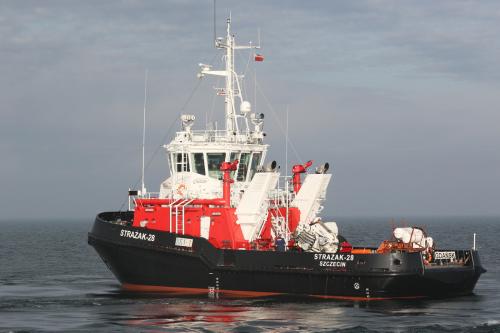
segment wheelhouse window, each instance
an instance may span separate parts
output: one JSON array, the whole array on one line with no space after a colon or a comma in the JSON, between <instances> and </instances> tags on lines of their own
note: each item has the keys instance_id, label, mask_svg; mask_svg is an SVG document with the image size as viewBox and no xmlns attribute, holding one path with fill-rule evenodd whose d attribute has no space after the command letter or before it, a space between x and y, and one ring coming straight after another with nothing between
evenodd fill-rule
<instances>
[{"instance_id":1,"label":"wheelhouse window","mask_svg":"<svg viewBox=\"0 0 500 333\"><path fill-rule=\"evenodd\" d=\"M221 163L225 161L225 153L207 153L208 170L209 176L213 178L220 179L222 175L222 173L220 170Z\"/></svg>"},{"instance_id":2,"label":"wheelhouse window","mask_svg":"<svg viewBox=\"0 0 500 333\"><path fill-rule=\"evenodd\" d=\"M260 152L258 153L253 153L251 165L249 176L249 180L253 180L252 179L260 163L262 154Z\"/></svg>"},{"instance_id":3,"label":"wheelhouse window","mask_svg":"<svg viewBox=\"0 0 500 333\"><path fill-rule=\"evenodd\" d=\"M233 162L234 160L238 159L239 155L239 153L237 152L232 152L231 151L230 156L229 162Z\"/></svg>"},{"instance_id":4,"label":"wheelhouse window","mask_svg":"<svg viewBox=\"0 0 500 333\"><path fill-rule=\"evenodd\" d=\"M204 158L204 154L202 153L195 153L193 154L194 172L195 172L201 175L206 175L205 164Z\"/></svg>"},{"instance_id":5,"label":"wheelhouse window","mask_svg":"<svg viewBox=\"0 0 500 333\"><path fill-rule=\"evenodd\" d=\"M246 179L251 154L249 153L241 153L237 175L237 180L240 181L245 181Z\"/></svg>"},{"instance_id":6,"label":"wheelhouse window","mask_svg":"<svg viewBox=\"0 0 500 333\"><path fill-rule=\"evenodd\" d=\"M232 162L237 159L239 160L239 157L240 153L238 152L232 152L231 151L230 156L229 162ZM235 178L235 175L236 171L231 171L231 175L230 173L231 179L233 179Z\"/></svg>"},{"instance_id":7,"label":"wheelhouse window","mask_svg":"<svg viewBox=\"0 0 500 333\"><path fill-rule=\"evenodd\" d=\"M189 158L187 153L176 153L178 154L174 154L175 168L176 171L179 172L189 172L190 169L189 164Z\"/></svg>"}]
</instances>

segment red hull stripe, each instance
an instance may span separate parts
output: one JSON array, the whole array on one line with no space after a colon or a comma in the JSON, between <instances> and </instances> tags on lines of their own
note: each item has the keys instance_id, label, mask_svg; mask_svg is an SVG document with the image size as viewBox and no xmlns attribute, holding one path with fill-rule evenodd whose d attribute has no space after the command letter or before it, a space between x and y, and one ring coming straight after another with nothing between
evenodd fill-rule
<instances>
[{"instance_id":1,"label":"red hull stripe","mask_svg":"<svg viewBox=\"0 0 500 333\"><path fill-rule=\"evenodd\" d=\"M146 285L142 285L125 283L121 285L123 289L128 291L149 292L162 292L180 294L208 294L208 288L192 288L174 287L164 286ZM231 290L225 290L223 289L218 292L227 295L241 297L260 297L280 295L282 293L270 292L249 291Z\"/></svg>"},{"instance_id":2,"label":"red hull stripe","mask_svg":"<svg viewBox=\"0 0 500 333\"><path fill-rule=\"evenodd\" d=\"M175 287L166 286L144 285L126 283L122 284L122 289L129 291L140 292L157 292L181 295L191 295L208 294L208 288L197 288ZM424 296L389 297L373 297L369 298L363 297L319 295L308 295L313 297L325 299L350 300L353 301L372 301L398 299L415 299L424 298ZM261 297L283 295L283 293L271 292L248 291L236 290L226 290L222 289L218 292L225 295L237 297Z\"/></svg>"}]
</instances>

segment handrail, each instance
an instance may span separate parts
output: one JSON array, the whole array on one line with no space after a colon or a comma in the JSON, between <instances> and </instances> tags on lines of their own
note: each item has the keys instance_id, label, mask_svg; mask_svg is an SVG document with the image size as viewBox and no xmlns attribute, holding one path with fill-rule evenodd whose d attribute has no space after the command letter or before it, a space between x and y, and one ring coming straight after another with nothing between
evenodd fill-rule
<instances>
[{"instance_id":1,"label":"handrail","mask_svg":"<svg viewBox=\"0 0 500 333\"><path fill-rule=\"evenodd\" d=\"M185 209L186 205L187 205L193 201L195 200L193 199L191 199L184 203L182 203L182 233L184 236L185 232Z\"/></svg>"},{"instance_id":2,"label":"handrail","mask_svg":"<svg viewBox=\"0 0 500 333\"><path fill-rule=\"evenodd\" d=\"M246 143L255 141L250 134L250 132L240 132L235 135L228 135L228 132L225 130L190 130L189 132L185 131L176 132L176 136L184 137L187 135L191 137L191 139L195 136L203 136L203 141L208 142L227 142Z\"/></svg>"},{"instance_id":3,"label":"handrail","mask_svg":"<svg viewBox=\"0 0 500 333\"><path fill-rule=\"evenodd\" d=\"M178 199L182 201L175 205L176 214L175 212L176 218L176 224L175 222L176 229L176 233L178 233L178 209L186 200L190 200L188 199Z\"/></svg>"},{"instance_id":4,"label":"handrail","mask_svg":"<svg viewBox=\"0 0 500 333\"><path fill-rule=\"evenodd\" d=\"M172 211L173 205L177 203L179 200L183 200L181 199L177 199L173 201L169 204L168 208L169 206L169 217L170 225L169 232L172 232Z\"/></svg>"}]
</instances>

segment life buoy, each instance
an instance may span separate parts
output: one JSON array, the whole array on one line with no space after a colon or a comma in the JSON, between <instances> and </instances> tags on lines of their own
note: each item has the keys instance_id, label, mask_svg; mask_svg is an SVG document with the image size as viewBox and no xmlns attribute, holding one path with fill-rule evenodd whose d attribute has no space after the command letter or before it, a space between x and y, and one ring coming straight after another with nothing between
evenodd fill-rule
<instances>
[{"instance_id":1,"label":"life buoy","mask_svg":"<svg viewBox=\"0 0 500 333\"><path fill-rule=\"evenodd\" d=\"M182 183L178 185L176 191L179 196L184 196L187 189L187 186L183 183Z\"/></svg>"}]
</instances>

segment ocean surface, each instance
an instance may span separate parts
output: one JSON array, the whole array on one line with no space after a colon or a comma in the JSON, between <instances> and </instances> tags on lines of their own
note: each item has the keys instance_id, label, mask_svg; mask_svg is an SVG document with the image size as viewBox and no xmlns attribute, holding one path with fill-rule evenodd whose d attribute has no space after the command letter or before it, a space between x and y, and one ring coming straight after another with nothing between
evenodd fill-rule
<instances>
[{"instance_id":1,"label":"ocean surface","mask_svg":"<svg viewBox=\"0 0 500 333\"><path fill-rule=\"evenodd\" d=\"M472 246L473 232L477 233L477 243L483 264L488 271L480 279L473 295L451 299L398 301L379 301L361 302L282 297L278 298L234 299L211 300L206 297L172 297L160 294L136 294L121 291L117 282L91 247L87 245L87 234L93 221L90 217L88 221L0 221L0 332L303 332L500 332L500 218L411 218L407 224L424 226L440 248L468 248ZM336 218L340 231L353 245L376 246L390 235L391 223L387 218Z\"/></svg>"}]
</instances>

